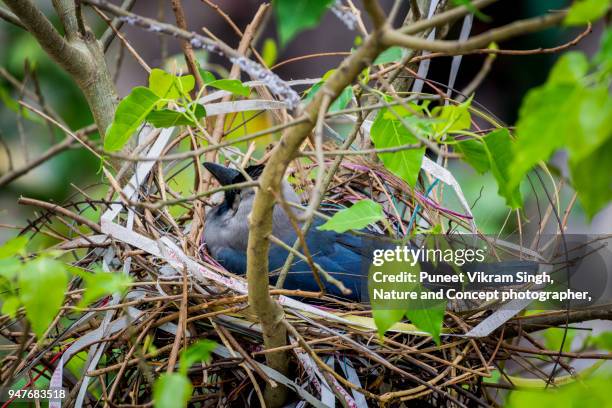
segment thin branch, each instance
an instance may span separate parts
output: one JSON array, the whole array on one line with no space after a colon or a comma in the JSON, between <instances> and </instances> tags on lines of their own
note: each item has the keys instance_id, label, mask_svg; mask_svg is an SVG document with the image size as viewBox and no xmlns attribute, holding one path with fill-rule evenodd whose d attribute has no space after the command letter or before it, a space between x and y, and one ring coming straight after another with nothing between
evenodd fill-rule
<instances>
[{"instance_id":1,"label":"thin branch","mask_svg":"<svg viewBox=\"0 0 612 408\"><path fill-rule=\"evenodd\" d=\"M102 35L99 40L102 45L104 51L106 52L110 46L112 42L115 37L116 31L120 30L124 23L118 17L112 20L111 27L107 28L105 32ZM130 11L134 5L136 0L124 0L120 7L122 9Z\"/></svg>"},{"instance_id":2,"label":"thin branch","mask_svg":"<svg viewBox=\"0 0 612 408\"><path fill-rule=\"evenodd\" d=\"M576 45L585 38L592 32L592 24L589 22L584 31L579 34L574 38L572 40L558 46L547 48L538 48L523 50L501 49L489 48L477 49L461 54L464 55L478 55L482 54L489 55L503 55L520 56L546 54L554 54ZM443 53L429 53L429 54L417 56L411 59L410 62L418 62L422 60L449 56L449 54Z\"/></svg>"},{"instance_id":3,"label":"thin branch","mask_svg":"<svg viewBox=\"0 0 612 408\"><path fill-rule=\"evenodd\" d=\"M247 272L249 303L261 322L265 347L269 349L286 345L286 328L283 323L284 310L270 296L268 274L269 269L268 258L269 242L267 238L272 232L272 212L275 205L273 191L278 191L288 165L295 156L302 143L313 129L325 94L333 101L356 77L367 66L386 48L381 41L381 31L374 31L356 51L344 61L325 83L306 108L303 116L306 121L286 130L272 152L260 178L260 187L257 191L249 219L249 232L247 256ZM267 365L285 374L288 368L288 357L285 350L266 354ZM280 395L281 400L285 395Z\"/></svg>"},{"instance_id":4,"label":"thin branch","mask_svg":"<svg viewBox=\"0 0 612 408\"><path fill-rule=\"evenodd\" d=\"M65 133L70 136L102 161L107 163L107 160L99 154L90 146L86 143L76 134L64 125L58 122L53 118L41 111L24 102L20 102L18 103L33 112L39 115L49 122L53 124L59 128Z\"/></svg>"},{"instance_id":5,"label":"thin branch","mask_svg":"<svg viewBox=\"0 0 612 408\"><path fill-rule=\"evenodd\" d=\"M485 47L492 43L502 41L520 35L542 30L556 25L562 21L566 15L566 11L562 11L533 18L518 21L499 28L492 29L482 34L472 37L465 41L431 40L424 39L420 37L402 34L401 32L394 30L385 31L383 37L383 42L388 46L400 46L414 50L424 50L438 52L442 52L452 55L463 54L479 48Z\"/></svg>"},{"instance_id":6,"label":"thin branch","mask_svg":"<svg viewBox=\"0 0 612 408\"><path fill-rule=\"evenodd\" d=\"M74 141L71 137L67 137L62 142L55 144L40 156L28 162L22 166L5 174L0 177L0 188L8 184L37 167L58 154L69 149Z\"/></svg>"},{"instance_id":7,"label":"thin branch","mask_svg":"<svg viewBox=\"0 0 612 408\"><path fill-rule=\"evenodd\" d=\"M28 29L24 26L16 15L2 7L0 7L0 18L16 26L25 30L27 30Z\"/></svg>"},{"instance_id":8,"label":"thin branch","mask_svg":"<svg viewBox=\"0 0 612 408\"><path fill-rule=\"evenodd\" d=\"M130 53L136 60L139 64L147 73L151 73L151 68L146 62L138 53L127 40L121 32L113 25L113 21L107 16L98 8L94 6L92 6L95 12L109 25L109 29L118 37L125 49L127 49Z\"/></svg>"},{"instance_id":9,"label":"thin branch","mask_svg":"<svg viewBox=\"0 0 612 408\"><path fill-rule=\"evenodd\" d=\"M429 19L421 19L412 24L407 25L397 30L404 34L415 34L426 30L430 28L442 26L460 18L472 12L471 7L463 5L451 9L445 12L436 15ZM500 0L476 0L471 2L471 6L477 9L483 8Z\"/></svg>"},{"instance_id":10,"label":"thin branch","mask_svg":"<svg viewBox=\"0 0 612 408\"><path fill-rule=\"evenodd\" d=\"M372 20L375 29L381 29L385 25L386 21L386 17L384 12L377 0L364 0L364 7Z\"/></svg>"},{"instance_id":11,"label":"thin branch","mask_svg":"<svg viewBox=\"0 0 612 408\"><path fill-rule=\"evenodd\" d=\"M46 52L57 62L72 74L82 74L84 68L82 67L85 54L74 47L63 37L59 33L48 19L36 5L30 0L4 0L5 3L19 19L26 28L37 40Z\"/></svg>"},{"instance_id":12,"label":"thin branch","mask_svg":"<svg viewBox=\"0 0 612 408\"><path fill-rule=\"evenodd\" d=\"M60 19L62 25L64 29L65 35L69 42L77 38L79 31L79 24L77 20L77 16L76 1L72 0L52 0L53 7L54 7Z\"/></svg>"},{"instance_id":13,"label":"thin branch","mask_svg":"<svg viewBox=\"0 0 612 408\"><path fill-rule=\"evenodd\" d=\"M196 58L192 46L189 41L181 40L181 45L189 71L195 78L198 90L204 88L204 83L200 74ZM177 26L184 30L188 30L188 28L185 14L181 0L172 0L171 3L175 15Z\"/></svg>"},{"instance_id":14,"label":"thin branch","mask_svg":"<svg viewBox=\"0 0 612 408\"><path fill-rule=\"evenodd\" d=\"M100 226L87 219L64 208L61 205L25 197L19 197L18 203L22 205L29 205L39 207L59 214L67 217L79 223L88 227L93 231L99 234L103 233Z\"/></svg>"}]
</instances>

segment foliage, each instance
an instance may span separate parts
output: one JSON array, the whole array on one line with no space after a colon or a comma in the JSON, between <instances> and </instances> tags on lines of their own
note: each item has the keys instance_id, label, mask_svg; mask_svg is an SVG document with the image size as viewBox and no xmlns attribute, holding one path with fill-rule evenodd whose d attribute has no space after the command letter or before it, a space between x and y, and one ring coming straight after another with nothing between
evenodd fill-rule
<instances>
[{"instance_id":1,"label":"foliage","mask_svg":"<svg viewBox=\"0 0 612 408\"><path fill-rule=\"evenodd\" d=\"M202 77L204 82L206 86L212 87L218 89L227 91L237 95L244 96L249 96L250 92L250 88L242 84L242 82L236 79L218 79L210 72L201 70Z\"/></svg>"},{"instance_id":2,"label":"foliage","mask_svg":"<svg viewBox=\"0 0 612 408\"><path fill-rule=\"evenodd\" d=\"M567 25L581 25L588 22L592 22L603 16L609 9L611 4L610 0L575 0L569 10L564 22Z\"/></svg>"},{"instance_id":3,"label":"foliage","mask_svg":"<svg viewBox=\"0 0 612 408\"><path fill-rule=\"evenodd\" d=\"M278 56L278 51L276 43L272 38L267 38L264 42L262 52L262 57L266 66L271 67L276 63Z\"/></svg>"},{"instance_id":4,"label":"foliage","mask_svg":"<svg viewBox=\"0 0 612 408\"><path fill-rule=\"evenodd\" d=\"M314 27L322 16L328 7L334 0L304 0L300 1L288 0L274 0L273 4L276 14L281 46L286 46L291 39L300 32L308 28Z\"/></svg>"},{"instance_id":5,"label":"foliage","mask_svg":"<svg viewBox=\"0 0 612 408\"><path fill-rule=\"evenodd\" d=\"M328 111L331 113L336 112L340 110L345 109L352 99L354 95L353 92L352 87L348 86L341 93L330 105ZM303 100L304 103L309 103L314 97L321 88L326 80L332 75L335 70L328 70L323 76L321 80L315 84L305 92L305 96Z\"/></svg>"},{"instance_id":6,"label":"foliage","mask_svg":"<svg viewBox=\"0 0 612 408\"><path fill-rule=\"evenodd\" d=\"M350 207L337 212L330 220L318 227L319 230L333 231L341 233L345 232L351 229L361 229L384 218L384 214L381 205L369 199L365 199L357 202Z\"/></svg>"},{"instance_id":7,"label":"foliage","mask_svg":"<svg viewBox=\"0 0 612 408\"><path fill-rule=\"evenodd\" d=\"M154 406L162 408L171 407L184 407L190 399L193 387L187 375L188 370L191 366L199 361L206 362L210 361L212 351L217 347L217 343L213 341L204 339L193 344L180 354L179 373L169 373L163 374L156 380L153 388L154 392Z\"/></svg>"},{"instance_id":8,"label":"foliage","mask_svg":"<svg viewBox=\"0 0 612 408\"><path fill-rule=\"evenodd\" d=\"M2 313L14 318L18 315L19 309L23 307L25 314L34 332L41 341L45 332L56 317L64 302L69 276L73 274L83 277L85 290L80 304L83 308L100 297L123 291L132 280L121 274L107 273L100 270L92 274L79 271L56 259L61 253L50 251L43 252L35 257L28 257L26 250L28 239L24 236L20 236L8 241L0 247L0 285L1 290L0 298L3 302Z\"/></svg>"},{"instance_id":9,"label":"foliage","mask_svg":"<svg viewBox=\"0 0 612 408\"><path fill-rule=\"evenodd\" d=\"M371 265L369 273L369 284L368 284L372 313L378 332L381 337L397 323L407 317L418 329L430 334L436 343L440 345L440 335L446 308L446 302L437 300L423 298L428 289L418 282L413 283L407 282L398 283L389 279L384 282L374 282L372 278L374 272L382 272L386 277L406 273L418 274L422 270L419 262L414 264L396 261L389 261L380 266ZM374 296L374 289L381 289L388 293L394 290L399 292L414 293L416 297L403 300L394 300L380 299Z\"/></svg>"},{"instance_id":10,"label":"foliage","mask_svg":"<svg viewBox=\"0 0 612 408\"><path fill-rule=\"evenodd\" d=\"M104 149L111 152L121 150L128 141L132 135L145 120L148 114L153 110L160 100L160 98L156 93L149 89L144 87L135 87L127 97L123 99L117 107L114 120L107 132L104 141Z\"/></svg>"},{"instance_id":11,"label":"foliage","mask_svg":"<svg viewBox=\"0 0 612 408\"><path fill-rule=\"evenodd\" d=\"M181 408L187 406L187 403L190 399L193 387L187 376L177 373L167 373L162 375L155 381L153 389L154 406L157 408Z\"/></svg>"},{"instance_id":12,"label":"foliage","mask_svg":"<svg viewBox=\"0 0 612 408\"><path fill-rule=\"evenodd\" d=\"M374 60L373 64L376 65L385 64L395 62L399 62L406 54L407 56L407 51L403 48L397 46L393 46L384 51Z\"/></svg>"},{"instance_id":13,"label":"foliage","mask_svg":"<svg viewBox=\"0 0 612 408\"><path fill-rule=\"evenodd\" d=\"M516 188L529 170L539 162L547 160L556 149L566 146L569 154L570 174L579 199L589 218L593 217L612 197L612 187L609 176L612 170L606 158L612 157L612 100L609 95L611 77L606 70L609 65L609 51L606 51L608 34L606 34L601 52L590 62L583 52L569 52L562 56L554 66L546 83L529 91L523 102L516 127L517 140L513 147L514 159L510 166L510 178L508 182L508 189Z\"/></svg>"},{"instance_id":14,"label":"foliage","mask_svg":"<svg viewBox=\"0 0 612 408\"><path fill-rule=\"evenodd\" d=\"M537 391L515 391L510 394L507 406L510 408L529 407L534 406L568 408L596 408L609 406L609 386L611 378L605 374L597 377L577 382L557 388L550 387L550 388Z\"/></svg>"},{"instance_id":15,"label":"foliage","mask_svg":"<svg viewBox=\"0 0 612 408\"><path fill-rule=\"evenodd\" d=\"M456 145L458 149L464 156L464 160L480 173L491 171L497 182L499 195L505 198L507 205L513 208L518 208L522 206L522 200L520 191L518 185L510 190L508 182L510 178L510 165L513 159L512 152L512 143L509 131L504 128L493 131L481 138L461 141Z\"/></svg>"},{"instance_id":16,"label":"foliage","mask_svg":"<svg viewBox=\"0 0 612 408\"><path fill-rule=\"evenodd\" d=\"M396 118L388 114L388 109L381 109L378 114L371 128L371 136L373 144L377 149L398 147L406 145L414 145L419 143L419 139ZM386 168L407 182L411 187L415 187L425 150L424 146L419 148L408 149L387 153L378 153L378 156L384 164ZM415 129L421 124L427 124L415 115L409 114L403 117L405 121L412 122Z\"/></svg>"}]
</instances>

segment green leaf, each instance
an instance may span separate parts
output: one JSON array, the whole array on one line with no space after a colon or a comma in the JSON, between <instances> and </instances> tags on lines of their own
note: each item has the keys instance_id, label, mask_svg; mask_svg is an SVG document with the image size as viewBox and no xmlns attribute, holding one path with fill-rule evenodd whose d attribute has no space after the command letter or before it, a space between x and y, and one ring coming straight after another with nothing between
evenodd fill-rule
<instances>
[{"instance_id":1,"label":"green leaf","mask_svg":"<svg viewBox=\"0 0 612 408\"><path fill-rule=\"evenodd\" d=\"M175 126L193 126L195 125L194 121L180 112L169 109L162 109L160 110L156 110L149 113L146 119L150 124L157 128L167 128ZM198 120L206 115L206 111L202 105L197 105L194 114Z\"/></svg>"},{"instance_id":2,"label":"green leaf","mask_svg":"<svg viewBox=\"0 0 612 408\"><path fill-rule=\"evenodd\" d=\"M469 12L473 14L479 19L484 22L489 22L491 21L491 17L483 13L477 8L474 6L470 0L453 0L453 3L458 6L462 5L466 7Z\"/></svg>"},{"instance_id":3,"label":"green leaf","mask_svg":"<svg viewBox=\"0 0 612 408\"><path fill-rule=\"evenodd\" d=\"M15 318L17 311L21 304L20 299L16 296L9 296L3 300L1 313L4 315L8 315L11 319Z\"/></svg>"},{"instance_id":4,"label":"green leaf","mask_svg":"<svg viewBox=\"0 0 612 408\"><path fill-rule=\"evenodd\" d=\"M389 294L394 290L407 292L412 291L414 284L406 282L400 283L391 282L390 276L400 276L403 272L412 273L419 273L420 267L418 263L413 265L395 260L393 261L386 261L378 266L373 263L370 266L368 274L368 290L372 313L377 329L379 336L383 337L386 332L394 325L402 320L408 306L407 301L403 300L389 299L384 298L385 294ZM381 274L386 277L382 281L375 279L376 274Z\"/></svg>"},{"instance_id":5,"label":"green leaf","mask_svg":"<svg viewBox=\"0 0 612 408\"><path fill-rule=\"evenodd\" d=\"M122 149L132 135L145 120L148 115L154 108L161 98L146 87L135 87L128 96L121 101L116 110L113 122L107 131L104 141L104 149L108 151L117 151Z\"/></svg>"},{"instance_id":6,"label":"green leaf","mask_svg":"<svg viewBox=\"0 0 612 408\"><path fill-rule=\"evenodd\" d=\"M157 408L182 408L187 406L187 404L191 397L193 387L187 376L179 373L171 373L169 374L163 374L155 381L153 389L154 407Z\"/></svg>"},{"instance_id":7,"label":"green leaf","mask_svg":"<svg viewBox=\"0 0 612 408\"><path fill-rule=\"evenodd\" d=\"M338 97L330 106L328 110L331 113L336 112L340 110L345 109L352 99L353 97L353 90L351 86L347 86L341 93Z\"/></svg>"},{"instance_id":8,"label":"green leaf","mask_svg":"<svg viewBox=\"0 0 612 408\"><path fill-rule=\"evenodd\" d=\"M403 319L405 313L405 309L372 309L372 314L379 336L383 337L387 330L388 330Z\"/></svg>"},{"instance_id":9,"label":"green leaf","mask_svg":"<svg viewBox=\"0 0 612 408\"><path fill-rule=\"evenodd\" d=\"M406 53L405 49L401 47L397 46L393 46L384 51L380 54L378 56L373 63L373 65L388 64L386 63L396 62L400 61Z\"/></svg>"},{"instance_id":10,"label":"green leaf","mask_svg":"<svg viewBox=\"0 0 612 408\"><path fill-rule=\"evenodd\" d=\"M463 156L463 160L475 169L478 173L483 174L490 170L490 162L489 157L484 147L483 143L478 140L470 139L460 141L454 146Z\"/></svg>"},{"instance_id":11,"label":"green leaf","mask_svg":"<svg viewBox=\"0 0 612 408\"><path fill-rule=\"evenodd\" d=\"M518 208L522 206L522 199L520 191L520 185L510 187L508 182L510 178L510 167L513 160L512 148L513 144L510 138L510 135L507 129L503 128L491 132L483 138L485 150L488 156L491 170L498 184L498 191L499 195L505 198L507 205L513 208Z\"/></svg>"},{"instance_id":12,"label":"green leaf","mask_svg":"<svg viewBox=\"0 0 612 408\"><path fill-rule=\"evenodd\" d=\"M540 390L519 390L511 392L505 405L509 408L542 407L569 408L593 408L608 407L610 404L610 383L611 379L609 375L604 374L596 377L581 379L570 384L558 387L550 388L545 388L545 380Z\"/></svg>"},{"instance_id":13,"label":"green leaf","mask_svg":"<svg viewBox=\"0 0 612 408\"><path fill-rule=\"evenodd\" d=\"M190 346L180 354L180 358L179 373L186 374L190 367L196 363L201 361L207 363L210 361L212 353L218 345L215 341L204 339L198 341Z\"/></svg>"},{"instance_id":14,"label":"green leaf","mask_svg":"<svg viewBox=\"0 0 612 408\"><path fill-rule=\"evenodd\" d=\"M238 95L245 96L249 96L250 92L250 88L242 84L239 80L233 79L220 79L205 83L206 85L214 88L227 91Z\"/></svg>"},{"instance_id":15,"label":"green leaf","mask_svg":"<svg viewBox=\"0 0 612 408\"><path fill-rule=\"evenodd\" d=\"M384 214L381 205L369 199L365 199L354 204L350 207L337 212L334 216L325 223L317 228L320 230L329 231L329 230L341 233L351 229L361 229L384 218Z\"/></svg>"},{"instance_id":16,"label":"green leaf","mask_svg":"<svg viewBox=\"0 0 612 408\"><path fill-rule=\"evenodd\" d=\"M589 63L585 55L581 52L568 52L560 57L551 70L547 80L547 84L575 84L581 80L587 73L589 68Z\"/></svg>"},{"instance_id":17,"label":"green leaf","mask_svg":"<svg viewBox=\"0 0 612 408\"><path fill-rule=\"evenodd\" d=\"M604 32L601 40L600 47L598 51L594 57L594 62L603 65L606 70L612 69L612 27L608 27Z\"/></svg>"},{"instance_id":18,"label":"green leaf","mask_svg":"<svg viewBox=\"0 0 612 408\"><path fill-rule=\"evenodd\" d=\"M94 301L111 294L117 293L124 294L132 280L129 276L122 273L118 273L106 272L102 270L99 270L93 273L84 273L80 274L85 284L85 289L83 296L78 305L78 307L85 307Z\"/></svg>"},{"instance_id":19,"label":"green leaf","mask_svg":"<svg viewBox=\"0 0 612 408\"><path fill-rule=\"evenodd\" d=\"M600 85L595 87L582 90L576 94L575 103L575 111L577 127L573 129L566 129L571 135L568 139L568 147L571 160L576 162L580 161L591 153L605 142L608 138L612 136L612 102L607 85Z\"/></svg>"},{"instance_id":20,"label":"green leaf","mask_svg":"<svg viewBox=\"0 0 612 408\"><path fill-rule=\"evenodd\" d=\"M353 97L353 90L351 86L347 86L330 106L328 110L330 112L335 112L344 109L349 104ZM305 104L309 103L324 84L324 79L311 87L306 93L306 95L303 100ZM326 79L333 73L334 69L326 73L323 78Z\"/></svg>"},{"instance_id":21,"label":"green leaf","mask_svg":"<svg viewBox=\"0 0 612 408\"><path fill-rule=\"evenodd\" d=\"M204 84L207 84L216 80L216 78L214 74L209 71L208 71L201 69L199 70L203 80Z\"/></svg>"},{"instance_id":22,"label":"green leaf","mask_svg":"<svg viewBox=\"0 0 612 408\"><path fill-rule=\"evenodd\" d=\"M417 144L420 141L398 120L391 120L384 117L386 109L382 109L379 113L371 128L371 137L374 145L377 149L388 148ZM400 150L396 152L382 153L378 153L378 157L382 160L386 168L405 181L413 188L416 184L425 150L422 146L421 148Z\"/></svg>"},{"instance_id":23,"label":"green leaf","mask_svg":"<svg viewBox=\"0 0 612 408\"><path fill-rule=\"evenodd\" d=\"M440 135L451 132L465 130L471 128L471 116L469 110L473 97L471 97L467 100L459 105L448 105L435 107L432 111L432 115L437 118L437 123L434 124L433 129L436 134Z\"/></svg>"},{"instance_id":24,"label":"green leaf","mask_svg":"<svg viewBox=\"0 0 612 408\"><path fill-rule=\"evenodd\" d=\"M195 88L195 80L192 75L188 75L177 77L160 69L154 68L149 75L149 89L161 99L177 99L188 94Z\"/></svg>"},{"instance_id":25,"label":"green leaf","mask_svg":"<svg viewBox=\"0 0 612 408\"><path fill-rule=\"evenodd\" d=\"M607 12L610 7L610 0L575 0L569 10L564 20L564 24L569 26L576 25L581 25L589 22L593 22L603 16Z\"/></svg>"},{"instance_id":26,"label":"green leaf","mask_svg":"<svg viewBox=\"0 0 612 408\"><path fill-rule=\"evenodd\" d=\"M600 335L589 337L587 340L587 344L590 346L594 346L602 350L612 351L612 331L608 331L598 334Z\"/></svg>"},{"instance_id":27,"label":"green leaf","mask_svg":"<svg viewBox=\"0 0 612 408\"><path fill-rule=\"evenodd\" d=\"M427 301L409 300L409 308L406 312L406 315L415 326L431 335L436 344L440 345L440 335L446 307L444 302ZM415 302L423 302L418 307L414 307Z\"/></svg>"},{"instance_id":28,"label":"green leaf","mask_svg":"<svg viewBox=\"0 0 612 408\"><path fill-rule=\"evenodd\" d=\"M478 172L482 174L490 170L497 181L499 195L505 198L507 205L513 208L517 208L522 205L522 201L519 186L509 187L508 182L510 175L510 167L513 161L512 144L508 130L504 128L491 132L480 140L468 140L462 141L456 144L457 149L464 154L464 160L474 168Z\"/></svg>"},{"instance_id":29,"label":"green leaf","mask_svg":"<svg viewBox=\"0 0 612 408\"><path fill-rule=\"evenodd\" d=\"M26 315L31 324L33 330L40 340L42 336L59 311L63 303L64 295L68 281L67 273L63 264L55 260L46 258L39 258L27 263L24 269L19 275L18 280L20 288L20 299L25 308Z\"/></svg>"},{"instance_id":30,"label":"green leaf","mask_svg":"<svg viewBox=\"0 0 612 408\"><path fill-rule=\"evenodd\" d=\"M16 278L19 271L24 265L15 257L8 257L6 258L0 258L0 277L4 278L9 284Z\"/></svg>"},{"instance_id":31,"label":"green leaf","mask_svg":"<svg viewBox=\"0 0 612 408\"><path fill-rule=\"evenodd\" d=\"M275 41L271 38L267 38L264 42L262 52L262 57L266 66L271 67L276 63L278 54L277 46Z\"/></svg>"},{"instance_id":32,"label":"green leaf","mask_svg":"<svg viewBox=\"0 0 612 408\"><path fill-rule=\"evenodd\" d=\"M277 18L277 22L281 45L284 47L293 37L303 30L316 26L328 7L335 0L274 0L273 4Z\"/></svg>"},{"instance_id":33,"label":"green leaf","mask_svg":"<svg viewBox=\"0 0 612 408\"><path fill-rule=\"evenodd\" d=\"M564 335L566 328L554 328L549 328L543 331L543 335L547 349L552 350L559 350L563 342L563 352L569 352L574 338L576 335L576 329L567 329L567 334ZM565 335L565 341L562 340Z\"/></svg>"},{"instance_id":34,"label":"green leaf","mask_svg":"<svg viewBox=\"0 0 612 408\"><path fill-rule=\"evenodd\" d=\"M28 242L28 238L22 235L11 239L4 243L0 248L0 259L11 257L15 255L25 255L26 246Z\"/></svg>"},{"instance_id":35,"label":"green leaf","mask_svg":"<svg viewBox=\"0 0 612 408\"><path fill-rule=\"evenodd\" d=\"M370 267L368 278L368 288L373 316L380 337L396 323L402 320L405 314L419 330L430 333L435 342L439 344L442 325L447 302L436 300L425 300L421 299L422 294L428 290L419 282L397 282L397 278L391 280L392 276L399 277L404 274L417 276L422 269L419 263L413 264L395 260L383 262L379 267L373 263ZM413 293L416 297L403 300L387 296L391 296L394 292ZM375 279L376 274L385 276L385 279Z\"/></svg>"},{"instance_id":36,"label":"green leaf","mask_svg":"<svg viewBox=\"0 0 612 408\"><path fill-rule=\"evenodd\" d=\"M609 138L604 145L599 147L590 155L577 162L570 160L570 166L572 183L578 195L578 198L589 219L593 217L612 200L612 168L612 138Z\"/></svg>"},{"instance_id":37,"label":"green leaf","mask_svg":"<svg viewBox=\"0 0 612 408\"><path fill-rule=\"evenodd\" d=\"M514 158L510 172L511 176L508 185L510 189L517 187L531 168L539 162L547 160L556 149L565 145L568 137L568 132L578 128L576 113L576 86L559 83L558 85L538 87L530 90L522 103L519 113L519 117L516 127L517 140L513 145Z\"/></svg>"}]
</instances>

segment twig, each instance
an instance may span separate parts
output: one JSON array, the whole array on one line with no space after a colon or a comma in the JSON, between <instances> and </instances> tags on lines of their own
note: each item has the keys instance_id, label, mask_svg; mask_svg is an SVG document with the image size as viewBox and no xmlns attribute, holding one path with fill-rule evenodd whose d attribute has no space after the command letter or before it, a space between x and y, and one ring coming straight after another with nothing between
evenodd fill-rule
<instances>
[{"instance_id":1,"label":"twig","mask_svg":"<svg viewBox=\"0 0 612 408\"><path fill-rule=\"evenodd\" d=\"M201 89L204 87L204 83L200 74L197 61L193 49L189 41L181 40L181 45L189 71L194 77L197 85L197 89ZM186 18L181 0L172 0L171 3L175 16L178 27L184 30L188 30Z\"/></svg>"},{"instance_id":2,"label":"twig","mask_svg":"<svg viewBox=\"0 0 612 408\"><path fill-rule=\"evenodd\" d=\"M21 22L17 16L8 10L7 10L2 7L0 7L0 18L18 27L27 31L27 29Z\"/></svg>"},{"instance_id":3,"label":"twig","mask_svg":"<svg viewBox=\"0 0 612 408\"><path fill-rule=\"evenodd\" d=\"M472 50L485 47L492 43L502 41L520 35L542 30L560 23L565 17L567 13L563 11L514 22L502 27L489 30L482 34L472 37L466 41L432 40L424 39L419 37L403 34L400 31L390 30L385 31L383 35L383 42L388 46L401 46L410 49L443 52L449 55L454 55L463 54Z\"/></svg>"},{"instance_id":4,"label":"twig","mask_svg":"<svg viewBox=\"0 0 612 408\"><path fill-rule=\"evenodd\" d=\"M100 234L102 233L100 226L87 219L68 210L60 206L60 205L25 197L20 197L17 203L24 205L30 205L35 206L49 210L49 211L57 213L72 219L80 224L84 225L88 227L93 231Z\"/></svg>"},{"instance_id":5,"label":"twig","mask_svg":"<svg viewBox=\"0 0 612 408\"><path fill-rule=\"evenodd\" d=\"M114 18L111 24L105 31L99 40L101 43L104 51L106 52L110 46L115 36L119 31L124 23L124 22L117 18ZM120 6L123 9L127 10L131 10L137 0L124 0Z\"/></svg>"}]
</instances>

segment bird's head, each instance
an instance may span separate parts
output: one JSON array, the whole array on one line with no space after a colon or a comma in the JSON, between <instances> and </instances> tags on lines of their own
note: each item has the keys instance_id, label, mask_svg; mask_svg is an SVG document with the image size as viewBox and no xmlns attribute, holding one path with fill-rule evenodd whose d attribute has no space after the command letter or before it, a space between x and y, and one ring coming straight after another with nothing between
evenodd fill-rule
<instances>
[{"instance_id":1,"label":"bird's head","mask_svg":"<svg viewBox=\"0 0 612 408\"><path fill-rule=\"evenodd\" d=\"M231 188L223 191L223 201L219 204L206 210L206 219L202 238L209 248L210 253L214 256L220 250L227 247L235 249L246 250L247 243L246 238L249 232L248 225L248 218L252 208L256 191L254 186L239 188ZM226 167L215 163L205 162L204 166L223 187L248 181L243 173L235 169ZM292 231L290 223L283 209L278 206L274 208L273 223L274 236L283 237L288 232ZM281 189L284 199L289 202L300 203L299 197L288 182L284 180L281 185ZM264 165L255 165L244 168L244 173L255 181L260 177L264 169Z\"/></svg>"},{"instance_id":2,"label":"bird's head","mask_svg":"<svg viewBox=\"0 0 612 408\"><path fill-rule=\"evenodd\" d=\"M222 186L228 186L241 183L248 180L243 173L235 169L214 163L205 161L204 166L219 183ZM251 201L255 193L254 187L245 187L240 189L234 188L224 190L223 195L224 199L222 205L224 209L236 211L241 202ZM244 171L252 180L257 180L263 171L264 165L253 165L245 168Z\"/></svg>"},{"instance_id":3,"label":"bird's head","mask_svg":"<svg viewBox=\"0 0 612 408\"><path fill-rule=\"evenodd\" d=\"M242 204L246 204L250 207L254 198L255 192L255 187L247 186L249 187L227 189L223 193L223 202L220 207L225 211L237 212L238 207ZM212 175L217 180L221 186L227 186L240 183L247 181L247 179L243 173L235 169L223 166L215 163L205 162L204 166ZM283 180L281 188L284 199L289 202L300 203L300 199L289 183L285 180ZM256 181L260 176L264 169L264 164L245 166L244 171L252 180Z\"/></svg>"}]
</instances>

